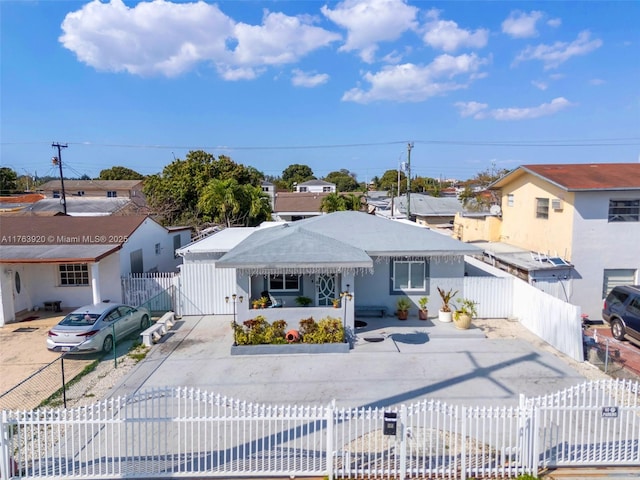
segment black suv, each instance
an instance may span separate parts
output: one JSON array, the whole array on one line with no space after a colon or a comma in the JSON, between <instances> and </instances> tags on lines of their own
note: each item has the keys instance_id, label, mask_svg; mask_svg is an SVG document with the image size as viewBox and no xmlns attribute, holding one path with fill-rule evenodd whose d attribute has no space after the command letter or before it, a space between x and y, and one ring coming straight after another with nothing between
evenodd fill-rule
<instances>
[{"instance_id":1,"label":"black suv","mask_svg":"<svg viewBox=\"0 0 640 480\"><path fill-rule=\"evenodd\" d=\"M624 340L626 335L630 339L640 342L640 285L634 286L618 286L613 288L606 298L604 302L602 314L604 321L610 325L613 337L619 340Z\"/></svg>"}]
</instances>

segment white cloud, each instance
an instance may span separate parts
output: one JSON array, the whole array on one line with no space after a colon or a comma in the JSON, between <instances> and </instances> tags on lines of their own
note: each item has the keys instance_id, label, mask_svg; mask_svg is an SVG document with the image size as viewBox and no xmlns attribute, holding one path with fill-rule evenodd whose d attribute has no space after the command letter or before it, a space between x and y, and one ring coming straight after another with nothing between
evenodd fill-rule
<instances>
[{"instance_id":1,"label":"white cloud","mask_svg":"<svg viewBox=\"0 0 640 480\"><path fill-rule=\"evenodd\" d=\"M532 80L531 82L533 86L534 86L539 89L544 91L545 90L548 88L548 84L545 82Z\"/></svg>"},{"instance_id":2,"label":"white cloud","mask_svg":"<svg viewBox=\"0 0 640 480\"><path fill-rule=\"evenodd\" d=\"M545 70L556 68L571 58L578 55L584 55L598 48L602 45L602 41L599 39L590 40L590 31L581 31L573 42L557 42L552 45L541 44L537 46L529 46L518 54L514 62L516 64L522 61L531 60L539 60L543 62Z\"/></svg>"},{"instance_id":3,"label":"white cloud","mask_svg":"<svg viewBox=\"0 0 640 480\"><path fill-rule=\"evenodd\" d=\"M605 80L597 78L596 78L589 80L589 84L594 86L598 86L603 85L606 83Z\"/></svg>"},{"instance_id":4,"label":"white cloud","mask_svg":"<svg viewBox=\"0 0 640 480\"><path fill-rule=\"evenodd\" d=\"M459 109L461 117L472 117L477 120L490 118L501 121L513 121L531 119L553 115L573 105L568 100L563 97L558 97L548 103L544 103L538 106L532 107L518 108L514 107L508 108L488 109L488 105L476 102L459 102L454 105Z\"/></svg>"},{"instance_id":5,"label":"white cloud","mask_svg":"<svg viewBox=\"0 0 640 480\"><path fill-rule=\"evenodd\" d=\"M459 110L461 116L463 117L476 116L485 110L488 106L488 104L472 101L468 102L458 102L454 104Z\"/></svg>"},{"instance_id":6,"label":"white cloud","mask_svg":"<svg viewBox=\"0 0 640 480\"><path fill-rule=\"evenodd\" d=\"M340 35L312 25L308 17L292 17L281 14L265 12L262 24L257 26L238 23L220 11L217 5L200 1L196 3L174 3L164 0L138 3L135 7L127 7L122 0L112 0L109 4L95 0L66 16L62 23L61 43L75 54L81 62L101 71L122 72L145 76L157 75L176 76L186 72L205 62L214 64L222 78L229 80L252 79L264 72L266 66L295 62L308 53L340 39Z\"/></svg>"},{"instance_id":7,"label":"white cloud","mask_svg":"<svg viewBox=\"0 0 640 480\"><path fill-rule=\"evenodd\" d=\"M507 19L502 22L502 32L514 38L525 38L537 36L536 24L544 15L541 11L532 11L528 13L519 11L512 11Z\"/></svg>"},{"instance_id":8,"label":"white cloud","mask_svg":"<svg viewBox=\"0 0 640 480\"><path fill-rule=\"evenodd\" d=\"M555 19L550 19L547 21L547 25L553 28L561 27L562 21L560 18L553 18Z\"/></svg>"},{"instance_id":9,"label":"white cloud","mask_svg":"<svg viewBox=\"0 0 640 480\"><path fill-rule=\"evenodd\" d=\"M430 65L422 66L409 63L401 65L387 66L377 73L366 72L363 79L370 84L370 89L354 88L348 91L343 95L342 100L360 103L368 103L376 101L421 102L431 97L467 87L472 77L488 60L479 58L474 54L466 54L455 57L447 54L438 57ZM457 82L452 79L457 76L467 76L465 80Z\"/></svg>"},{"instance_id":10,"label":"white cloud","mask_svg":"<svg viewBox=\"0 0 640 480\"><path fill-rule=\"evenodd\" d=\"M295 69L291 72L293 73L292 82L293 86L308 87L315 87L327 83L329 79L329 74L319 74L315 73L305 72L299 69Z\"/></svg>"},{"instance_id":11,"label":"white cloud","mask_svg":"<svg viewBox=\"0 0 640 480\"><path fill-rule=\"evenodd\" d=\"M432 10L427 13L433 20L426 23L423 37L423 41L430 46L450 53L464 47L475 48L481 48L487 45L489 33L487 29L479 29L474 31L461 29L456 22L449 20L440 20L438 10Z\"/></svg>"},{"instance_id":12,"label":"white cloud","mask_svg":"<svg viewBox=\"0 0 640 480\"><path fill-rule=\"evenodd\" d=\"M405 0L346 0L337 5L333 10L326 5L321 8L321 12L330 20L347 30L347 38L345 44L338 50L347 52L358 51L362 60L368 63L373 63L379 42L396 40L404 31L417 29L416 17L418 8L407 5Z\"/></svg>"}]
</instances>

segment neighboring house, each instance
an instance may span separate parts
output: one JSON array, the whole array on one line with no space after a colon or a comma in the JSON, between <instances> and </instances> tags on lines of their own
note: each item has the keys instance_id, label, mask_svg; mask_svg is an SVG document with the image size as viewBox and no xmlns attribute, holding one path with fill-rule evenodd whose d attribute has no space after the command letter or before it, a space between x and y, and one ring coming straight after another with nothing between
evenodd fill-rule
<instances>
[{"instance_id":1,"label":"neighboring house","mask_svg":"<svg viewBox=\"0 0 640 480\"><path fill-rule=\"evenodd\" d=\"M143 180L72 180L64 179L65 198L76 196L80 196L114 198L138 198L143 200L144 196L142 192ZM61 198L62 194L62 185L60 180L52 180L38 187L38 192L42 192L48 198Z\"/></svg>"},{"instance_id":2,"label":"neighboring house","mask_svg":"<svg viewBox=\"0 0 640 480\"><path fill-rule=\"evenodd\" d=\"M3 305L0 311L0 325L14 322L18 313L43 307L45 302L60 301L65 309L103 300L120 301L122 297L120 277L132 273L176 271L180 261L174 251L190 241L190 231L187 227L169 231L147 216L132 216L81 217L61 216L46 217L40 216L0 216L0 297Z\"/></svg>"},{"instance_id":3,"label":"neighboring house","mask_svg":"<svg viewBox=\"0 0 640 480\"><path fill-rule=\"evenodd\" d=\"M261 186L262 192L268 195L270 199L270 205L273 212L275 205L275 197L276 189L275 185L271 182L266 181L262 181Z\"/></svg>"},{"instance_id":4,"label":"neighboring house","mask_svg":"<svg viewBox=\"0 0 640 480\"><path fill-rule=\"evenodd\" d=\"M308 180L310 181L303 182L296 185L296 192L301 193L336 193L336 185L332 183L321 180Z\"/></svg>"},{"instance_id":5,"label":"neighboring house","mask_svg":"<svg viewBox=\"0 0 640 480\"><path fill-rule=\"evenodd\" d=\"M423 226L436 227L451 227L456 214L463 212L463 205L457 198L447 197L434 197L426 194L412 193L410 197L411 218L415 218L415 222ZM407 205L407 197L404 195L394 199L394 213L406 217Z\"/></svg>"},{"instance_id":6,"label":"neighboring house","mask_svg":"<svg viewBox=\"0 0 640 480\"><path fill-rule=\"evenodd\" d=\"M123 197L108 198L92 197L66 197L66 205L67 215L72 216L95 216L118 215L137 215L149 213L147 206L141 206L134 200ZM64 207L60 198L46 198L24 207L19 211L12 213L22 215L37 215L50 216L58 214L64 214Z\"/></svg>"},{"instance_id":7,"label":"neighboring house","mask_svg":"<svg viewBox=\"0 0 640 480\"><path fill-rule=\"evenodd\" d=\"M32 206L37 202L45 198L43 194L28 193L19 195L5 196L0 197L0 214L12 214L17 213Z\"/></svg>"},{"instance_id":8,"label":"neighboring house","mask_svg":"<svg viewBox=\"0 0 640 480\"><path fill-rule=\"evenodd\" d=\"M500 242L528 250L535 261L555 264L565 270L567 265L574 266L568 273L560 275L551 274L561 285L567 301L582 307L583 313L596 320L601 317L602 300L616 284L640 284L640 163L612 163L604 164L522 165L493 184L491 188L500 190L502 200L501 211Z\"/></svg>"},{"instance_id":9,"label":"neighboring house","mask_svg":"<svg viewBox=\"0 0 640 480\"><path fill-rule=\"evenodd\" d=\"M321 209L322 201L330 193L309 193L287 192L275 192L274 205L272 215L273 221L295 221L316 216L324 214Z\"/></svg>"},{"instance_id":10,"label":"neighboring house","mask_svg":"<svg viewBox=\"0 0 640 480\"><path fill-rule=\"evenodd\" d=\"M354 312L365 311L393 314L397 298L408 295L415 304L420 296L430 296L434 310L440 307L436 287L461 288L465 271L464 255L479 255L483 250L415 225L409 225L360 212L342 211L294 222L251 229L227 229L179 250L184 259L182 270L182 294L185 314L230 314L235 311L244 319L249 313L250 301L259 297L266 291L284 304L284 308L259 310L270 320L281 318L288 321L313 316L318 319L328 315L344 317L348 326L353 327ZM342 304L343 314L332 309L332 299L340 297L341 292L351 292L352 300ZM297 308L296 297L305 296L311 299L312 307ZM225 299L233 294L243 298L243 303L228 303Z\"/></svg>"}]
</instances>

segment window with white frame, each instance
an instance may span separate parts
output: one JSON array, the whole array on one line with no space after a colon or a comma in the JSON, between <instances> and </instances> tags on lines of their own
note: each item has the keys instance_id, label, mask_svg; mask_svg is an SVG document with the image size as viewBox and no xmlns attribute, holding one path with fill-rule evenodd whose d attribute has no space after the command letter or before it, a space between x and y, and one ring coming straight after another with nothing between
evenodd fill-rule
<instances>
[{"instance_id":1,"label":"window with white frame","mask_svg":"<svg viewBox=\"0 0 640 480\"><path fill-rule=\"evenodd\" d=\"M507 206L512 207L514 206L514 194L512 193L508 194L507 195Z\"/></svg>"},{"instance_id":2,"label":"window with white frame","mask_svg":"<svg viewBox=\"0 0 640 480\"><path fill-rule=\"evenodd\" d=\"M323 186L323 192L331 192L331 187L329 186Z\"/></svg>"},{"instance_id":3,"label":"window with white frame","mask_svg":"<svg viewBox=\"0 0 640 480\"><path fill-rule=\"evenodd\" d=\"M268 284L268 290L274 292L289 292L300 291L300 276L295 274L275 274L273 275L269 275Z\"/></svg>"},{"instance_id":4,"label":"window with white frame","mask_svg":"<svg viewBox=\"0 0 640 480\"><path fill-rule=\"evenodd\" d=\"M89 279L88 264L59 264L59 270L60 286L84 286L89 285Z\"/></svg>"},{"instance_id":5,"label":"window with white frame","mask_svg":"<svg viewBox=\"0 0 640 480\"><path fill-rule=\"evenodd\" d=\"M640 221L640 202L639 198L634 200L609 200L608 222L636 222Z\"/></svg>"},{"instance_id":6,"label":"window with white frame","mask_svg":"<svg viewBox=\"0 0 640 480\"><path fill-rule=\"evenodd\" d=\"M415 290L424 291L425 289L426 269L426 261L417 261L395 260L393 263L393 291L408 291Z\"/></svg>"},{"instance_id":7,"label":"window with white frame","mask_svg":"<svg viewBox=\"0 0 640 480\"><path fill-rule=\"evenodd\" d=\"M548 219L549 213L549 198L536 198L536 218L543 219Z\"/></svg>"},{"instance_id":8,"label":"window with white frame","mask_svg":"<svg viewBox=\"0 0 640 480\"><path fill-rule=\"evenodd\" d=\"M308 188L306 186L303 186L299 187L299 192L307 192Z\"/></svg>"}]
</instances>

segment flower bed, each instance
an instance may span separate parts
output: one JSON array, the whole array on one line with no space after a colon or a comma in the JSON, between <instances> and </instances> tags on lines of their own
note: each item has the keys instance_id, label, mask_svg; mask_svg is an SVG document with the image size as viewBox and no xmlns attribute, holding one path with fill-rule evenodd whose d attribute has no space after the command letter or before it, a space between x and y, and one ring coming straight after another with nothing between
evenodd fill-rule
<instances>
[{"instance_id":1,"label":"flower bed","mask_svg":"<svg viewBox=\"0 0 640 480\"><path fill-rule=\"evenodd\" d=\"M349 351L350 345L346 341L344 328L340 319L330 317L326 317L317 322L311 317L300 321L297 330L287 328L287 322L283 320L277 320L269 324L263 316L258 315L254 318L245 321L241 324L231 324L234 331L234 344L231 349L231 355L289 354L294 353L345 353Z\"/></svg>"}]
</instances>

